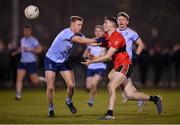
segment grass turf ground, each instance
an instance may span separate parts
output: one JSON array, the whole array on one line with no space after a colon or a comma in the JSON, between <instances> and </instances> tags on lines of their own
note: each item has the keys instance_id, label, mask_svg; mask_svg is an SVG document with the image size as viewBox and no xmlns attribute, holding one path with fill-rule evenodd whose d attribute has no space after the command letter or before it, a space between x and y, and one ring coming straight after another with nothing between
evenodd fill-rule
<instances>
[{"instance_id":1,"label":"grass turf ground","mask_svg":"<svg viewBox=\"0 0 180 125\"><path fill-rule=\"evenodd\" d=\"M114 113L116 119L107 121L96 119L100 116L106 111L108 99L108 95L106 90L99 90L96 98L94 107L91 108L87 106L88 93L82 89L76 89L74 97L74 103L78 110L77 114L73 115L65 105L65 96L66 90L62 89L56 89L55 98L55 112L56 118L47 118L47 103L45 94L45 90L41 89L25 89L23 95L23 99L20 101L14 101L15 91L13 90L0 90L0 123L49 123L47 124L54 123L66 123L64 124L71 123L75 124L94 123L100 124L127 123L180 123L180 94L178 89L140 89L148 94L158 94L163 96L163 100L164 112L160 115L157 114L155 106L152 102L147 102L144 107L144 112L137 112L137 102L133 101L129 101L129 102L125 104L121 104L121 98L120 93L117 92L117 99L115 108Z\"/></svg>"}]
</instances>

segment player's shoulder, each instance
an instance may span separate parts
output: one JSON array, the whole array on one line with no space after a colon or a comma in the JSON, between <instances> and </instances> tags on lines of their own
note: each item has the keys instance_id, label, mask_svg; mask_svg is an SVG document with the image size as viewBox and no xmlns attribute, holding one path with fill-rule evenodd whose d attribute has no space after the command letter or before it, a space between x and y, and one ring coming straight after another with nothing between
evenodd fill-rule
<instances>
[{"instance_id":1,"label":"player's shoulder","mask_svg":"<svg viewBox=\"0 0 180 125\"><path fill-rule=\"evenodd\" d=\"M33 36L32 36L30 37L29 38L31 43L33 44L34 43L38 43L39 42L37 38Z\"/></svg>"},{"instance_id":2,"label":"player's shoulder","mask_svg":"<svg viewBox=\"0 0 180 125\"><path fill-rule=\"evenodd\" d=\"M22 37L21 40L22 41L26 40L26 37Z\"/></svg>"},{"instance_id":3,"label":"player's shoulder","mask_svg":"<svg viewBox=\"0 0 180 125\"><path fill-rule=\"evenodd\" d=\"M69 29L71 28L67 28L63 29L60 33L62 33L73 32Z\"/></svg>"},{"instance_id":4,"label":"player's shoulder","mask_svg":"<svg viewBox=\"0 0 180 125\"><path fill-rule=\"evenodd\" d=\"M61 31L60 31L59 35L65 35L70 34L74 34L70 28L66 28L64 29Z\"/></svg>"},{"instance_id":5,"label":"player's shoulder","mask_svg":"<svg viewBox=\"0 0 180 125\"><path fill-rule=\"evenodd\" d=\"M134 30L128 27L126 30L128 32L132 34L136 34L138 33Z\"/></svg>"},{"instance_id":6,"label":"player's shoulder","mask_svg":"<svg viewBox=\"0 0 180 125\"><path fill-rule=\"evenodd\" d=\"M75 36L85 37L84 34L83 35L80 31L79 33L76 33Z\"/></svg>"}]
</instances>

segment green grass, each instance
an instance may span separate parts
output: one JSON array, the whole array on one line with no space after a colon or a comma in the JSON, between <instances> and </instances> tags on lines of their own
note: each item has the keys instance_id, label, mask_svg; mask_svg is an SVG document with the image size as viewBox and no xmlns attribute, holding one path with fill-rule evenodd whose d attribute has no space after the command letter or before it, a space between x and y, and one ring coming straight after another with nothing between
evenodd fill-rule
<instances>
[{"instance_id":1,"label":"green grass","mask_svg":"<svg viewBox=\"0 0 180 125\"><path fill-rule=\"evenodd\" d=\"M55 103L55 112L56 118L47 118L47 102L45 93L46 91L42 89L25 89L23 95L23 99L20 101L14 101L15 91L13 90L0 90L0 123L49 123L47 124L54 123L66 123L64 124L71 123L75 124L92 123L102 124L125 123L180 123L180 96L178 88L174 90L168 89L140 89L148 94L158 94L163 96L163 100L164 112L160 115L157 114L155 106L153 103L149 102L146 103L143 112L137 112L137 102L133 101L129 101L125 104L121 104L121 98L119 91L117 94L117 99L115 108L114 113L116 119L107 121L99 120L96 118L102 115L107 110L108 95L106 90L99 90L96 98L94 107L90 108L87 106L88 94L85 90L81 89L76 89L74 97L74 103L78 110L77 114L73 115L65 105L65 100L66 90L62 89L56 89L55 98L54 97Z\"/></svg>"}]
</instances>

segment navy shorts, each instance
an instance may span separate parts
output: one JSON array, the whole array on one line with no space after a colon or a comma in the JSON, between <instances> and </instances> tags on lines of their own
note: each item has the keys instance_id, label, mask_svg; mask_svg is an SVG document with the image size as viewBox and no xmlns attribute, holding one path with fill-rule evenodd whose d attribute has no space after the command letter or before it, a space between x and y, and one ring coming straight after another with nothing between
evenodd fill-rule
<instances>
[{"instance_id":1,"label":"navy shorts","mask_svg":"<svg viewBox=\"0 0 180 125\"><path fill-rule=\"evenodd\" d=\"M90 77L96 75L98 75L102 77L105 75L105 71L107 70L100 68L102 69L87 69L86 76L86 77Z\"/></svg>"},{"instance_id":2,"label":"navy shorts","mask_svg":"<svg viewBox=\"0 0 180 125\"><path fill-rule=\"evenodd\" d=\"M45 66L45 70L48 71L52 71L56 72L63 71L72 70L71 66L70 65L69 61L66 61L62 63L57 63L53 61L47 57L45 57L44 66Z\"/></svg>"},{"instance_id":3,"label":"navy shorts","mask_svg":"<svg viewBox=\"0 0 180 125\"><path fill-rule=\"evenodd\" d=\"M26 63L20 62L18 66L18 69L21 69L26 70L27 73L32 74L37 73L37 66L36 62Z\"/></svg>"}]
</instances>

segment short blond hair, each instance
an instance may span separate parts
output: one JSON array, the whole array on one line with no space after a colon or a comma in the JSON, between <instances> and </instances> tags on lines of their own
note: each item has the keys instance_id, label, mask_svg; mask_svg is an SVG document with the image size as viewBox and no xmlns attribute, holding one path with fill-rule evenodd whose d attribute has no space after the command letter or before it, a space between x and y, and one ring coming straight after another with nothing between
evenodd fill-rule
<instances>
[{"instance_id":1,"label":"short blond hair","mask_svg":"<svg viewBox=\"0 0 180 125\"><path fill-rule=\"evenodd\" d=\"M98 28L104 30L103 26L101 25L96 25L95 28Z\"/></svg>"},{"instance_id":2,"label":"short blond hair","mask_svg":"<svg viewBox=\"0 0 180 125\"><path fill-rule=\"evenodd\" d=\"M70 18L70 22L74 22L78 20L81 21L83 21L83 18L79 16L71 16Z\"/></svg>"},{"instance_id":3,"label":"short blond hair","mask_svg":"<svg viewBox=\"0 0 180 125\"><path fill-rule=\"evenodd\" d=\"M120 16L122 16L126 18L128 21L129 19L129 15L125 12L120 12L117 14L117 18Z\"/></svg>"}]
</instances>

